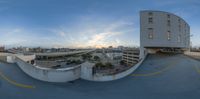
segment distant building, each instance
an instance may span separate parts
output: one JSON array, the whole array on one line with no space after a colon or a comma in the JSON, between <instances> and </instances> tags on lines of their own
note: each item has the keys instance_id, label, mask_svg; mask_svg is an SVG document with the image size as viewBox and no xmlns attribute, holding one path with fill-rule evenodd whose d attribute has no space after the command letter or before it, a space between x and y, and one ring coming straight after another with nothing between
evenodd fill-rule
<instances>
[{"instance_id":1,"label":"distant building","mask_svg":"<svg viewBox=\"0 0 200 99\"><path fill-rule=\"evenodd\" d=\"M29 48L27 47L23 47L22 50L24 52L29 52Z\"/></svg>"},{"instance_id":2,"label":"distant building","mask_svg":"<svg viewBox=\"0 0 200 99\"><path fill-rule=\"evenodd\" d=\"M114 47L112 46L107 47L110 49L111 49Z\"/></svg>"},{"instance_id":3,"label":"distant building","mask_svg":"<svg viewBox=\"0 0 200 99\"><path fill-rule=\"evenodd\" d=\"M5 47L0 47L0 52L4 52L5 51Z\"/></svg>"},{"instance_id":4,"label":"distant building","mask_svg":"<svg viewBox=\"0 0 200 99\"><path fill-rule=\"evenodd\" d=\"M124 46L118 46L117 49L122 51L124 48Z\"/></svg>"},{"instance_id":5,"label":"distant building","mask_svg":"<svg viewBox=\"0 0 200 99\"><path fill-rule=\"evenodd\" d=\"M135 64L139 61L139 55L140 51L135 49L130 48L125 50L124 49L122 59L126 65L131 66Z\"/></svg>"}]
</instances>

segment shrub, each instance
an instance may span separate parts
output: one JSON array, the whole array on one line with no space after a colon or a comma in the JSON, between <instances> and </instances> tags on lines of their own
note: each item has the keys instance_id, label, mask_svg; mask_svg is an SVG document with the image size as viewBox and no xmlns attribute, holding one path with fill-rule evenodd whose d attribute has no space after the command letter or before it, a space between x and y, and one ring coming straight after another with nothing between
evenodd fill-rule
<instances>
[{"instance_id":1,"label":"shrub","mask_svg":"<svg viewBox=\"0 0 200 99\"><path fill-rule=\"evenodd\" d=\"M109 68L109 69L113 68L113 66L110 62L106 62L108 63L105 63L105 68Z\"/></svg>"},{"instance_id":2,"label":"shrub","mask_svg":"<svg viewBox=\"0 0 200 99\"><path fill-rule=\"evenodd\" d=\"M120 65L124 65L125 63L122 59L120 62Z\"/></svg>"},{"instance_id":3,"label":"shrub","mask_svg":"<svg viewBox=\"0 0 200 99\"><path fill-rule=\"evenodd\" d=\"M100 61L100 58L98 56L94 56L94 60L96 61Z\"/></svg>"}]
</instances>

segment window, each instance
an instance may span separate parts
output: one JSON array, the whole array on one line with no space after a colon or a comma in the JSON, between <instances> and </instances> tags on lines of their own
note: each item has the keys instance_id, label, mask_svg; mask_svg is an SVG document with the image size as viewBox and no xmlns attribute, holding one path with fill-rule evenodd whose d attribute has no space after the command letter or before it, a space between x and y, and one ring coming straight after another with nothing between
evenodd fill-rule
<instances>
[{"instance_id":1,"label":"window","mask_svg":"<svg viewBox=\"0 0 200 99\"><path fill-rule=\"evenodd\" d=\"M179 32L181 32L181 21L182 20L178 19L179 27Z\"/></svg>"},{"instance_id":2,"label":"window","mask_svg":"<svg viewBox=\"0 0 200 99\"><path fill-rule=\"evenodd\" d=\"M148 20L149 24L152 24L153 22L153 18L151 16Z\"/></svg>"},{"instance_id":3,"label":"window","mask_svg":"<svg viewBox=\"0 0 200 99\"><path fill-rule=\"evenodd\" d=\"M167 14L167 26L170 26L171 25L170 20L170 16L171 15Z\"/></svg>"},{"instance_id":4,"label":"window","mask_svg":"<svg viewBox=\"0 0 200 99\"><path fill-rule=\"evenodd\" d=\"M151 12L148 13L149 17L148 20L149 24L152 24L153 22L153 13Z\"/></svg>"},{"instance_id":5,"label":"window","mask_svg":"<svg viewBox=\"0 0 200 99\"><path fill-rule=\"evenodd\" d=\"M181 30L181 25L179 23L179 33Z\"/></svg>"},{"instance_id":6,"label":"window","mask_svg":"<svg viewBox=\"0 0 200 99\"><path fill-rule=\"evenodd\" d=\"M153 28L148 28L148 37L149 39L153 39Z\"/></svg>"},{"instance_id":7,"label":"window","mask_svg":"<svg viewBox=\"0 0 200 99\"><path fill-rule=\"evenodd\" d=\"M185 22L184 26L185 32L186 34L186 28L187 26Z\"/></svg>"},{"instance_id":8,"label":"window","mask_svg":"<svg viewBox=\"0 0 200 99\"><path fill-rule=\"evenodd\" d=\"M154 13L150 12L147 14L151 17L154 15L152 14Z\"/></svg>"},{"instance_id":9,"label":"window","mask_svg":"<svg viewBox=\"0 0 200 99\"><path fill-rule=\"evenodd\" d=\"M181 35L178 35L178 42L181 42Z\"/></svg>"},{"instance_id":10,"label":"window","mask_svg":"<svg viewBox=\"0 0 200 99\"><path fill-rule=\"evenodd\" d=\"M167 13L167 18L170 19L170 15L168 14Z\"/></svg>"},{"instance_id":11,"label":"window","mask_svg":"<svg viewBox=\"0 0 200 99\"><path fill-rule=\"evenodd\" d=\"M167 39L170 40L171 40L171 32L169 31L167 31Z\"/></svg>"},{"instance_id":12,"label":"window","mask_svg":"<svg viewBox=\"0 0 200 99\"><path fill-rule=\"evenodd\" d=\"M170 20L167 20L167 26L170 26L171 25Z\"/></svg>"}]
</instances>

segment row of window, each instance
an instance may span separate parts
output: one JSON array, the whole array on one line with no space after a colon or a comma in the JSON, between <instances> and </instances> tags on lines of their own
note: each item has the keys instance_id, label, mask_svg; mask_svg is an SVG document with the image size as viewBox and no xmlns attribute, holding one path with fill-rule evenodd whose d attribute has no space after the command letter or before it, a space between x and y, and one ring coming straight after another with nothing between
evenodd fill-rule
<instances>
[{"instance_id":1,"label":"row of window","mask_svg":"<svg viewBox=\"0 0 200 99\"><path fill-rule=\"evenodd\" d=\"M153 28L148 28L148 37L149 39L153 39ZM171 31L167 31L167 40L169 40L170 42L171 38ZM178 42L182 41L181 40L181 35L178 35Z\"/></svg>"},{"instance_id":2,"label":"row of window","mask_svg":"<svg viewBox=\"0 0 200 99\"><path fill-rule=\"evenodd\" d=\"M153 24L153 14L154 13L150 12L147 14L149 15L148 22L149 24ZM167 26L171 26L170 16L171 15L167 14ZM181 31L181 21L182 20L178 19L179 27L179 31ZM186 25L185 23L185 27L186 29Z\"/></svg>"},{"instance_id":3,"label":"row of window","mask_svg":"<svg viewBox=\"0 0 200 99\"><path fill-rule=\"evenodd\" d=\"M153 28L148 28L148 37L149 39L153 39ZM153 22L153 12L149 12L148 15L149 15L148 22L150 24L154 23ZM167 26L171 26L170 16L171 15L167 14ZM171 31L167 31L167 40L171 40ZM181 32L181 21L182 20L178 19L179 27L179 32ZM178 42L182 41L180 40L181 38L179 34L178 38ZM185 24L185 34L186 32L186 22Z\"/></svg>"}]
</instances>

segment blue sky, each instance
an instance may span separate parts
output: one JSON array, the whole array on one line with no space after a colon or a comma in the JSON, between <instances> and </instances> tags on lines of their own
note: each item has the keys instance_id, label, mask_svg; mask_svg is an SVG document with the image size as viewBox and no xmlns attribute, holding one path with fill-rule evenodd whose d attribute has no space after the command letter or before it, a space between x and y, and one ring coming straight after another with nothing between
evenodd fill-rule
<instances>
[{"instance_id":1,"label":"blue sky","mask_svg":"<svg viewBox=\"0 0 200 99\"><path fill-rule=\"evenodd\" d=\"M129 46L139 46L139 35L140 31L139 22L139 10L158 10L171 12L181 17L187 21L191 27L191 34L193 34L192 41L193 46L200 46L200 35L199 31L200 21L200 0L0 0L0 46L3 45L7 47L16 46L22 46L35 47L39 46L46 47L86 47L90 46L95 47L110 46L108 45L116 46L120 45Z\"/></svg>"}]
</instances>

